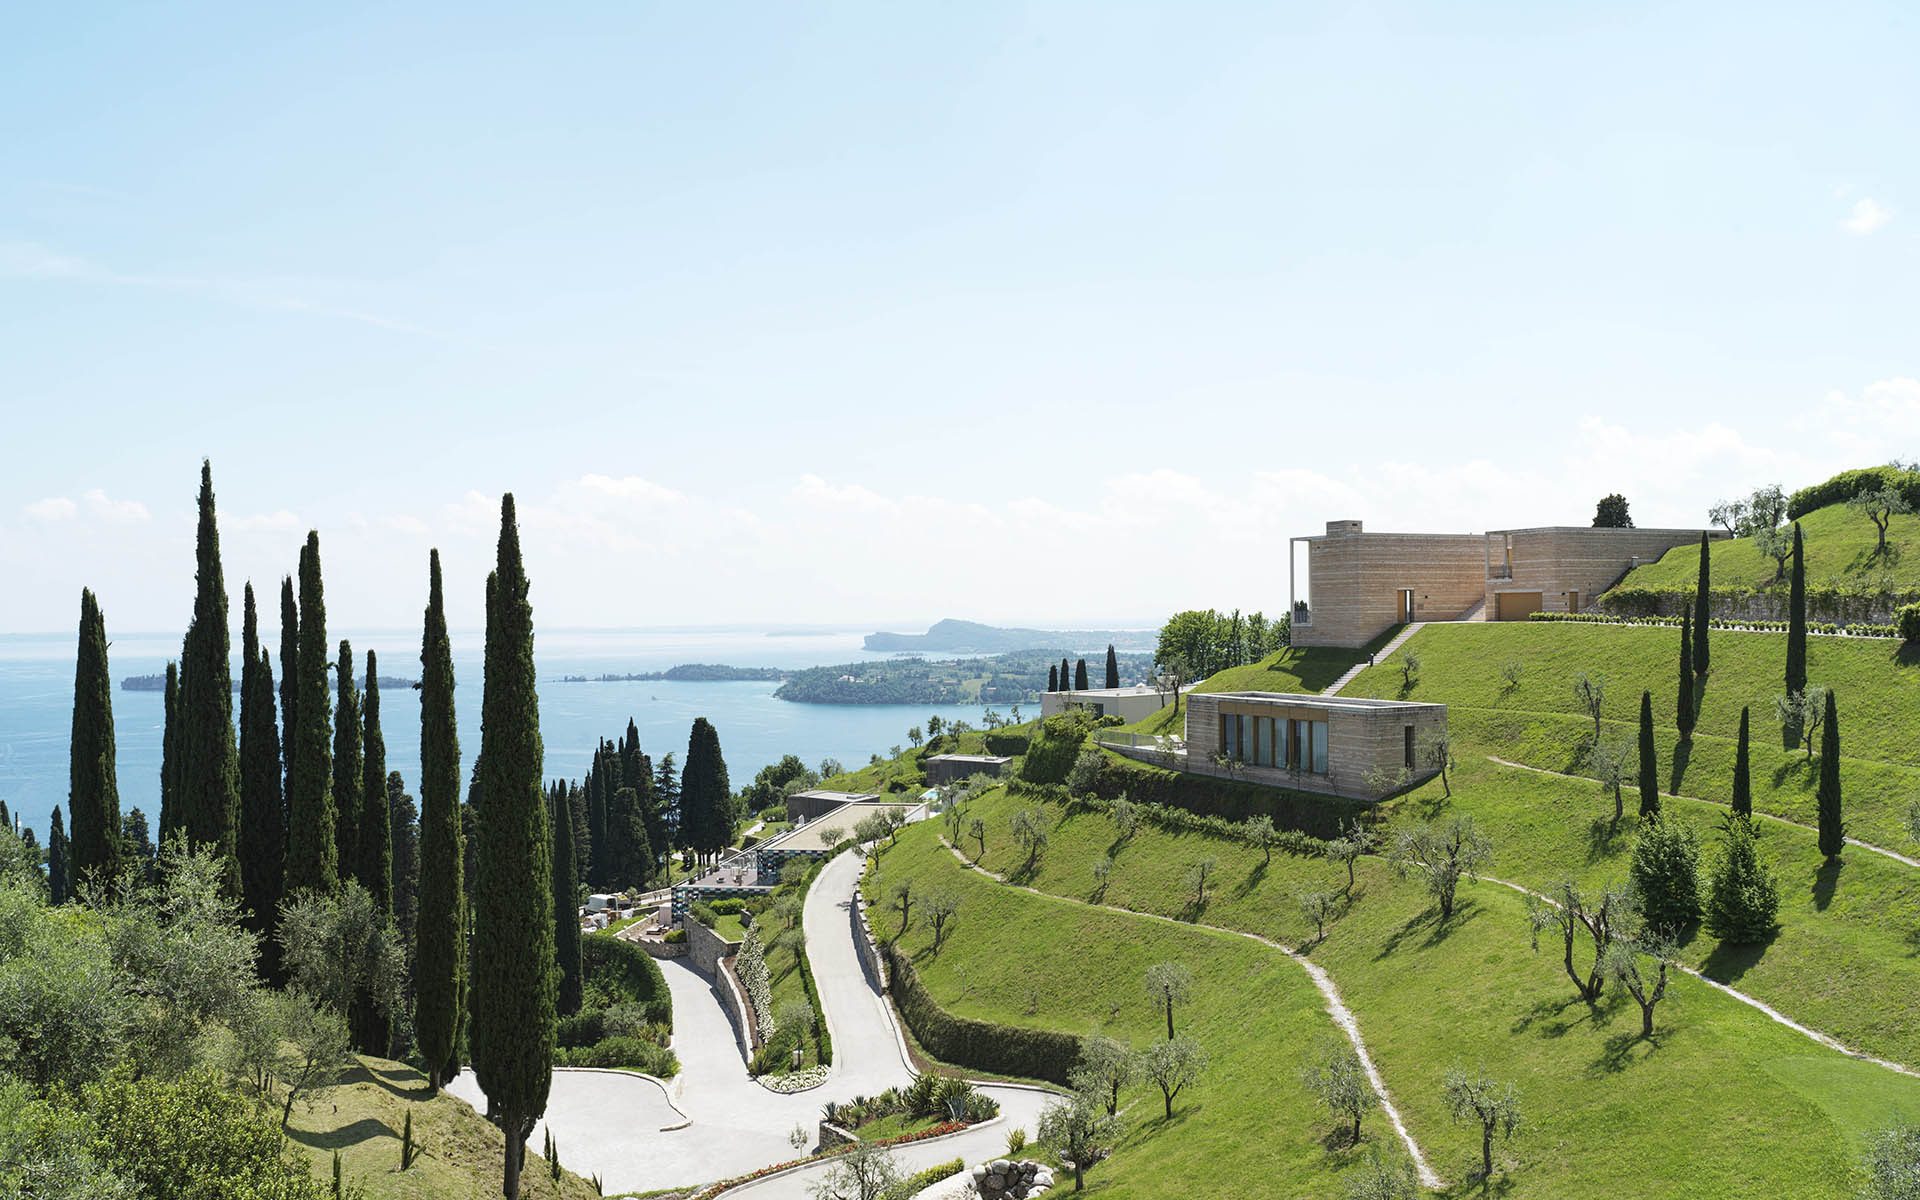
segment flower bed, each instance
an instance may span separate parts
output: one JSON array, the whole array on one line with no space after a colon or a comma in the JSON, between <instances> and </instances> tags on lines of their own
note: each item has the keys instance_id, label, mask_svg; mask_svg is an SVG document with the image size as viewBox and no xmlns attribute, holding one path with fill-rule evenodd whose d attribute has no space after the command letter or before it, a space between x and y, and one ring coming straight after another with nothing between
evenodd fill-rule
<instances>
[{"instance_id":1,"label":"flower bed","mask_svg":"<svg viewBox=\"0 0 1920 1200\"><path fill-rule=\"evenodd\" d=\"M782 1094L791 1094L811 1089L825 1083L830 1073L830 1067L822 1065L787 1074L755 1076L756 1080L770 1091Z\"/></svg>"}]
</instances>

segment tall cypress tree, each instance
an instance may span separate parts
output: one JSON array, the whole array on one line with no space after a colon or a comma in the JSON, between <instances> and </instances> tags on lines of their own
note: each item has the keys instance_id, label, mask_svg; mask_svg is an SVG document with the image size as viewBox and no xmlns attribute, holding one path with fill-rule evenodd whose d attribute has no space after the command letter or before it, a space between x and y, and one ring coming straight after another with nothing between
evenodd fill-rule
<instances>
[{"instance_id":1,"label":"tall cypress tree","mask_svg":"<svg viewBox=\"0 0 1920 1200\"><path fill-rule=\"evenodd\" d=\"M354 656L349 641L340 641L337 663L333 763L333 800L335 808L335 839L338 875L342 881L353 879L361 882L357 830L362 808L363 770L360 692L355 677Z\"/></svg>"},{"instance_id":2,"label":"tall cypress tree","mask_svg":"<svg viewBox=\"0 0 1920 1200\"><path fill-rule=\"evenodd\" d=\"M366 654L366 677L362 703L363 719L361 811L355 829L358 865L355 876L370 893L379 912L391 914L393 905L393 868L385 743L382 729L376 653L370 650Z\"/></svg>"},{"instance_id":3,"label":"tall cypress tree","mask_svg":"<svg viewBox=\"0 0 1920 1200\"><path fill-rule=\"evenodd\" d=\"M1050 663L1048 681L1046 690L1050 692L1060 691L1059 683L1058 668Z\"/></svg>"},{"instance_id":4,"label":"tall cypress tree","mask_svg":"<svg viewBox=\"0 0 1920 1200\"><path fill-rule=\"evenodd\" d=\"M163 849L180 825L182 819L177 787L178 767L181 755L178 746L181 730L179 715L179 672L177 663L170 661L166 666L163 696L163 726L161 772L161 793L158 835L158 846Z\"/></svg>"},{"instance_id":5,"label":"tall cypress tree","mask_svg":"<svg viewBox=\"0 0 1920 1200\"><path fill-rule=\"evenodd\" d=\"M1845 840L1845 827L1842 817L1842 802L1840 768L1840 742L1835 695L1830 689L1826 696L1817 797L1818 848L1829 864L1837 863L1841 856Z\"/></svg>"},{"instance_id":6,"label":"tall cypress tree","mask_svg":"<svg viewBox=\"0 0 1920 1200\"><path fill-rule=\"evenodd\" d=\"M208 847L224 864L223 874L230 894L241 892L236 848L239 807L239 765L233 718L228 596L225 591L209 462L202 460L197 543L197 588L193 619L183 645L177 718L180 725L176 785L180 824L193 844Z\"/></svg>"},{"instance_id":7,"label":"tall cypress tree","mask_svg":"<svg viewBox=\"0 0 1920 1200\"><path fill-rule=\"evenodd\" d=\"M1116 650L1114 645L1110 643L1106 651L1105 674L1105 686L1108 690L1120 687Z\"/></svg>"},{"instance_id":8,"label":"tall cypress tree","mask_svg":"<svg viewBox=\"0 0 1920 1200\"><path fill-rule=\"evenodd\" d=\"M704 859L715 855L731 841L732 829L731 793L727 770L715 729L705 717L698 717L693 723L690 733L687 755L680 782L680 793L683 816L688 823L687 837L691 846Z\"/></svg>"},{"instance_id":9,"label":"tall cypress tree","mask_svg":"<svg viewBox=\"0 0 1920 1200\"><path fill-rule=\"evenodd\" d=\"M279 978L279 945L274 933L284 883L286 827L274 678L270 656L260 647L255 595L249 582L243 592L243 646L240 729L241 819L238 835L244 925L259 935L260 973L269 980Z\"/></svg>"},{"instance_id":10,"label":"tall cypress tree","mask_svg":"<svg viewBox=\"0 0 1920 1200\"><path fill-rule=\"evenodd\" d=\"M686 847L681 818L680 788L675 753L669 752L656 764L654 780L654 795L668 832L667 837L657 846L666 864L666 876L670 883L672 875L673 850Z\"/></svg>"},{"instance_id":11,"label":"tall cypress tree","mask_svg":"<svg viewBox=\"0 0 1920 1200\"><path fill-rule=\"evenodd\" d=\"M447 1067L453 1062L465 1001L465 942L464 846L460 808L461 775L454 702L455 681L444 610L440 561L436 549L430 553L430 594L425 613L421 660L421 814L419 910L415 956L415 1037L427 1065L430 1087L436 1090L445 1082Z\"/></svg>"},{"instance_id":12,"label":"tall cypress tree","mask_svg":"<svg viewBox=\"0 0 1920 1200\"><path fill-rule=\"evenodd\" d=\"M63 824L63 816L60 808L56 805L51 812L47 850L49 894L51 905L63 905L71 897L71 856L70 843Z\"/></svg>"},{"instance_id":13,"label":"tall cypress tree","mask_svg":"<svg viewBox=\"0 0 1920 1200\"><path fill-rule=\"evenodd\" d=\"M1731 804L1732 811L1741 815L1752 815L1749 748L1749 709L1743 706L1737 744L1733 781Z\"/></svg>"},{"instance_id":14,"label":"tall cypress tree","mask_svg":"<svg viewBox=\"0 0 1920 1200\"><path fill-rule=\"evenodd\" d=\"M1640 814L1643 819L1658 817L1660 810L1660 799L1658 783L1658 766L1650 692L1643 691L1639 730L1639 787L1641 798Z\"/></svg>"},{"instance_id":15,"label":"tall cypress tree","mask_svg":"<svg viewBox=\"0 0 1920 1200\"><path fill-rule=\"evenodd\" d=\"M616 791L608 809L608 825L607 886L611 889L644 888L652 875L652 852L647 834L640 795L634 787L623 786Z\"/></svg>"},{"instance_id":16,"label":"tall cypress tree","mask_svg":"<svg viewBox=\"0 0 1920 1200\"><path fill-rule=\"evenodd\" d=\"M1694 674L1705 677L1709 670L1710 567L1709 535L1703 530L1700 540L1698 575L1692 618L1694 626L1692 652Z\"/></svg>"},{"instance_id":17,"label":"tall cypress tree","mask_svg":"<svg viewBox=\"0 0 1920 1200\"><path fill-rule=\"evenodd\" d=\"M299 612L293 741L289 748L288 837L284 893L290 896L304 889L331 894L340 881L336 823L332 786L331 710L328 676L329 671L324 599L317 532L310 531L299 562Z\"/></svg>"},{"instance_id":18,"label":"tall cypress tree","mask_svg":"<svg viewBox=\"0 0 1920 1200\"><path fill-rule=\"evenodd\" d=\"M70 882L77 883L92 877L109 880L117 875L121 861L120 817L117 787L116 748L112 708L112 691L103 614L93 593L82 589L70 747L70 787L67 806L71 815Z\"/></svg>"},{"instance_id":19,"label":"tall cypress tree","mask_svg":"<svg viewBox=\"0 0 1920 1200\"><path fill-rule=\"evenodd\" d=\"M473 903L473 978L486 984L473 989L469 1039L477 1080L504 1135L503 1196L517 1200L526 1139L547 1105L555 1040L557 990L550 835L542 786L543 761L534 666L533 626L512 495L503 497L497 567L488 580L485 669L476 825L478 831Z\"/></svg>"},{"instance_id":20,"label":"tall cypress tree","mask_svg":"<svg viewBox=\"0 0 1920 1200\"><path fill-rule=\"evenodd\" d=\"M1067 691L1072 690L1072 681L1071 668L1067 658L1063 657L1059 665L1059 674L1060 690Z\"/></svg>"},{"instance_id":21,"label":"tall cypress tree","mask_svg":"<svg viewBox=\"0 0 1920 1200\"><path fill-rule=\"evenodd\" d=\"M295 707L298 679L298 650L299 620L292 576L283 577L281 593L280 639L280 676L279 691L281 727L279 740L284 753L283 795L289 802L293 793L294 747L296 726Z\"/></svg>"},{"instance_id":22,"label":"tall cypress tree","mask_svg":"<svg viewBox=\"0 0 1920 1200\"><path fill-rule=\"evenodd\" d=\"M591 861L590 848L587 841L588 830L584 791L579 785L570 782L565 790L566 811L571 821L574 848L576 880L583 881L590 879Z\"/></svg>"},{"instance_id":23,"label":"tall cypress tree","mask_svg":"<svg viewBox=\"0 0 1920 1200\"><path fill-rule=\"evenodd\" d=\"M1791 564L1785 678L1786 692L1791 695L1804 695L1807 683L1806 654L1806 614L1804 548L1800 525L1795 521Z\"/></svg>"},{"instance_id":24,"label":"tall cypress tree","mask_svg":"<svg viewBox=\"0 0 1920 1200\"><path fill-rule=\"evenodd\" d=\"M609 788L606 745L603 739L597 748L589 766L585 784L589 839L590 869L587 878L595 886L603 885L608 873L607 861L609 845L607 831Z\"/></svg>"},{"instance_id":25,"label":"tall cypress tree","mask_svg":"<svg viewBox=\"0 0 1920 1200\"><path fill-rule=\"evenodd\" d=\"M394 927L402 948L407 970L406 1001L412 1002L419 905L419 811L414 798L407 792L403 777L397 770L389 773L385 789L388 806L389 841L392 848L393 908Z\"/></svg>"},{"instance_id":26,"label":"tall cypress tree","mask_svg":"<svg viewBox=\"0 0 1920 1200\"><path fill-rule=\"evenodd\" d=\"M552 879L556 960L559 973L557 997L558 1014L564 1017L580 1012L583 995L583 970L576 863L572 840L572 823L565 796L566 784L560 781L549 793L548 802L552 832Z\"/></svg>"},{"instance_id":27,"label":"tall cypress tree","mask_svg":"<svg viewBox=\"0 0 1920 1200\"><path fill-rule=\"evenodd\" d=\"M1693 657L1689 623L1683 618L1680 629L1680 648L1677 695L1676 700L1676 721L1682 743L1690 741L1695 722Z\"/></svg>"},{"instance_id":28,"label":"tall cypress tree","mask_svg":"<svg viewBox=\"0 0 1920 1200\"><path fill-rule=\"evenodd\" d=\"M1076 690L1085 691L1089 686L1089 680L1086 660L1082 658L1076 661L1074 674L1074 686Z\"/></svg>"}]
</instances>

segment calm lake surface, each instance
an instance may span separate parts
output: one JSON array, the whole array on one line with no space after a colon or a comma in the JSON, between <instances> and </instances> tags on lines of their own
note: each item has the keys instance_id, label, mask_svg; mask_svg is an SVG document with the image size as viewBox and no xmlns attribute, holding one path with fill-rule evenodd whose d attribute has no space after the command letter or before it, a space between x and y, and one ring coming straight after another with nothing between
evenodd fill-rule
<instances>
[{"instance_id":1,"label":"calm lake surface","mask_svg":"<svg viewBox=\"0 0 1920 1200\"><path fill-rule=\"evenodd\" d=\"M683 764L691 721L703 715L715 725L735 788L746 784L760 768L790 752L815 765L828 756L855 766L899 743L932 713L980 723L979 707L813 705L774 700L775 683L559 682L561 676L636 673L692 662L794 668L850 662L872 657L861 649L862 631L790 633L755 630L644 629L596 631L560 630L535 634L546 776L583 776L598 739L622 734L630 716L637 725L643 749L656 759L670 751ZM75 637L71 635L0 635L0 798L44 842L53 807L64 807L67 790ZM128 676L157 673L180 652L178 635L113 635L110 656L122 812L138 805L157 826L163 699L161 693L119 690L118 681ZM482 631L453 631L463 773L470 768L480 737ZM382 722L390 770L400 771L416 795L419 770L419 702L412 689L382 690ZM382 676L418 679L420 672L418 631L346 632L363 671L366 650L376 651ZM262 631L275 658L277 683L278 632Z\"/></svg>"}]
</instances>

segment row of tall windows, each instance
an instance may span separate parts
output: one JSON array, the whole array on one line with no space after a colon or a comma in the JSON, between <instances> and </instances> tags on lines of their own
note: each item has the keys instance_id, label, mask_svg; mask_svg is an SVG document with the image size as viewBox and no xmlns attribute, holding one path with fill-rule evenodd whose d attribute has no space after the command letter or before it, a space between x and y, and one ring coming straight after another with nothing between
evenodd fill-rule
<instances>
[{"instance_id":1,"label":"row of tall windows","mask_svg":"<svg viewBox=\"0 0 1920 1200\"><path fill-rule=\"evenodd\" d=\"M1323 775L1328 773L1328 727L1326 721L1221 713L1218 752L1228 758L1255 766L1274 767L1300 772Z\"/></svg>"}]
</instances>

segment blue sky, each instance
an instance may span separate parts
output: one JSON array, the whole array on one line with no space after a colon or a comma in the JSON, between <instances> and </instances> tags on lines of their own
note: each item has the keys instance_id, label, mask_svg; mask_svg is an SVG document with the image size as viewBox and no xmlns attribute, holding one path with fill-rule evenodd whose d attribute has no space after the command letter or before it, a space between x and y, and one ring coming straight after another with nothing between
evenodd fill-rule
<instances>
[{"instance_id":1,"label":"blue sky","mask_svg":"<svg viewBox=\"0 0 1920 1200\"><path fill-rule=\"evenodd\" d=\"M427 545L447 555L455 620L475 624L498 493L520 497L540 619L564 625L980 619L1146 621L1177 605L1284 606L1284 537L1353 515L1377 527L1470 529L1586 520L1599 493L1625 491L1642 523L1698 523L1720 495L1920 451L1916 12L1895 5L1773 6L613 5L525 6L44 6L14 14L0 52L0 574L0 631L66 628L87 582L122 629L183 627L191 600L191 506L199 457L214 458L232 584L278 580L308 527L320 529L336 621L398 627L417 620Z\"/></svg>"}]
</instances>

